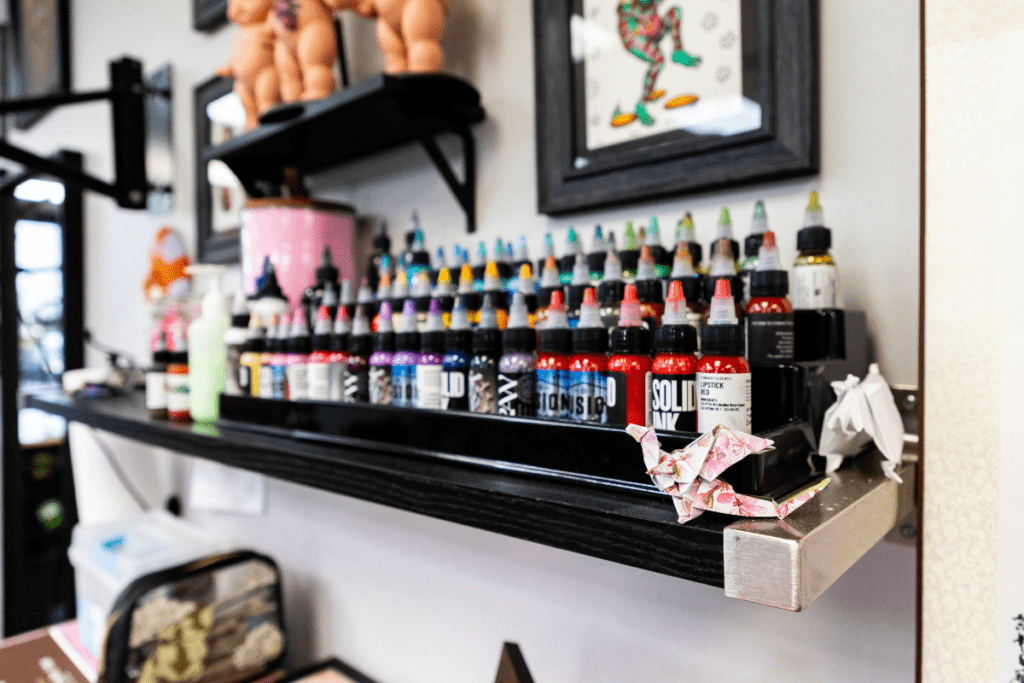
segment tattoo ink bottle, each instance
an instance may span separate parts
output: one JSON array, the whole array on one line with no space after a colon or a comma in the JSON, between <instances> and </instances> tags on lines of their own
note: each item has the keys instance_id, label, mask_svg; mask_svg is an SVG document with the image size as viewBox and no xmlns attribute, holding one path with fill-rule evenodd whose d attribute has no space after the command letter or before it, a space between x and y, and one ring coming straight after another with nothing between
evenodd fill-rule
<instances>
[{"instance_id":1,"label":"tattoo ink bottle","mask_svg":"<svg viewBox=\"0 0 1024 683\"><path fill-rule=\"evenodd\" d=\"M677 225L677 231L676 242L686 242L690 254L692 266L696 272L700 273L703 256L701 244L696 239L695 230L695 226L690 212L686 212L683 219Z\"/></svg>"},{"instance_id":2,"label":"tattoo ink bottle","mask_svg":"<svg viewBox=\"0 0 1024 683\"><path fill-rule=\"evenodd\" d=\"M539 292L539 306L536 317L536 324L541 325L544 321L547 315L546 306L551 300L552 295L556 290L564 296L564 290L560 280L560 276L556 260L553 255L549 255L544 262L542 269L542 277Z\"/></svg>"},{"instance_id":3,"label":"tattoo ink bottle","mask_svg":"<svg viewBox=\"0 0 1024 683\"><path fill-rule=\"evenodd\" d=\"M376 294L376 308L377 314L373 315L372 319L371 330L376 332L379 321L379 311L384 302L389 302L389 312L392 298L391 275L385 272L381 272Z\"/></svg>"},{"instance_id":4,"label":"tattoo ink bottle","mask_svg":"<svg viewBox=\"0 0 1024 683\"><path fill-rule=\"evenodd\" d=\"M242 389L240 382L241 376L240 358L249 335L247 328L250 320L250 314L247 306L244 292L240 289L235 294L231 311L231 325L224 334L224 342L226 353L225 394L238 396L248 393Z\"/></svg>"},{"instance_id":5,"label":"tattoo ink bottle","mask_svg":"<svg viewBox=\"0 0 1024 683\"><path fill-rule=\"evenodd\" d=\"M481 240L478 245L476 256L472 269L472 274L475 291L482 292L484 285L484 277L487 261L487 253L486 244Z\"/></svg>"},{"instance_id":6,"label":"tattoo ink bottle","mask_svg":"<svg viewBox=\"0 0 1024 683\"><path fill-rule=\"evenodd\" d=\"M392 316L392 325L394 329L401 329L404 303L409 296L409 290L407 277L407 273L404 267L398 266L396 269L396 273L390 299Z\"/></svg>"},{"instance_id":7,"label":"tattoo ink bottle","mask_svg":"<svg viewBox=\"0 0 1024 683\"><path fill-rule=\"evenodd\" d=\"M349 313L350 319L354 319L356 312L356 306L362 306L370 319L376 314L377 304L367 278L362 278L357 295L355 305L350 309Z\"/></svg>"},{"instance_id":8,"label":"tattoo ink bottle","mask_svg":"<svg viewBox=\"0 0 1024 683\"><path fill-rule=\"evenodd\" d=\"M729 243L723 239L716 242L710 271L705 280L705 301L711 301L717 291L717 281L721 279L728 280L731 292L736 296L735 311L737 319L742 321L744 313L739 300L743 294L743 281L736 273L735 266L729 251ZM710 313L710 307L708 307L703 316L703 323L707 324Z\"/></svg>"},{"instance_id":9,"label":"tattoo ink bottle","mask_svg":"<svg viewBox=\"0 0 1024 683\"><path fill-rule=\"evenodd\" d=\"M433 292L433 298L439 299L439 303L444 327L446 329L451 325L451 313L454 306L454 291L452 282L450 272L447 268L441 268L437 275L436 282ZM429 322L429 308L428 310L428 324Z\"/></svg>"},{"instance_id":10,"label":"tattoo ink bottle","mask_svg":"<svg viewBox=\"0 0 1024 683\"><path fill-rule=\"evenodd\" d=\"M662 281L657 274L655 262L650 245L645 244L640 255L635 286L638 299L640 303L640 313L642 322L652 333L661 323L661 317L665 309L662 285Z\"/></svg>"},{"instance_id":11,"label":"tattoo ink bottle","mask_svg":"<svg viewBox=\"0 0 1024 683\"><path fill-rule=\"evenodd\" d=\"M501 291L508 291L509 283L512 276L511 265L507 259L503 241L501 238L496 238L495 243L493 257L493 261L496 265L500 284ZM486 276L486 269L485 272L485 290L487 289Z\"/></svg>"},{"instance_id":12,"label":"tattoo ink bottle","mask_svg":"<svg viewBox=\"0 0 1024 683\"><path fill-rule=\"evenodd\" d=\"M349 338L348 355L344 377L344 401L351 403L369 403L369 357L371 353L372 339L370 335L369 321L365 309L361 306L357 306L357 312L352 324L352 330ZM390 321L390 310L388 318Z\"/></svg>"},{"instance_id":13,"label":"tattoo ink bottle","mask_svg":"<svg viewBox=\"0 0 1024 683\"><path fill-rule=\"evenodd\" d=\"M546 271L548 257L555 258L555 249L551 232L545 234L545 240L542 257L537 261L537 271L542 274ZM556 272L557 270L557 259L556 261Z\"/></svg>"},{"instance_id":14,"label":"tattoo ink bottle","mask_svg":"<svg viewBox=\"0 0 1024 683\"><path fill-rule=\"evenodd\" d=\"M275 336L274 353L271 360L272 374L271 391L274 399L286 400L289 395L287 383L288 348L290 329L290 316L286 313L280 317L280 321Z\"/></svg>"},{"instance_id":15,"label":"tattoo ink bottle","mask_svg":"<svg viewBox=\"0 0 1024 683\"><path fill-rule=\"evenodd\" d=\"M407 277L410 282L415 282L418 278L420 273L426 274L429 282L430 266L430 256L425 246L425 242L423 233L419 226L419 222L418 215L414 212L412 221L415 228L413 241L410 252L409 261L407 265Z\"/></svg>"},{"instance_id":16,"label":"tattoo ink bottle","mask_svg":"<svg viewBox=\"0 0 1024 683\"><path fill-rule=\"evenodd\" d=\"M697 432L704 433L720 424L747 433L752 432L751 411L751 368L744 356L745 344L744 326L738 324L728 278L717 280L715 294L711 302L709 321L701 330L703 356L697 366Z\"/></svg>"},{"instance_id":17,"label":"tattoo ink bottle","mask_svg":"<svg viewBox=\"0 0 1024 683\"><path fill-rule=\"evenodd\" d=\"M438 247L431 262L430 282L432 286L436 285L441 269L447 269L447 266L443 247Z\"/></svg>"},{"instance_id":18,"label":"tattoo ink bottle","mask_svg":"<svg viewBox=\"0 0 1024 683\"><path fill-rule=\"evenodd\" d=\"M749 363L753 365L771 365L791 362L794 357L795 344L793 308L787 298L789 286L788 274L782 267L776 246L774 232L766 231L763 235L763 243L759 250L759 261L757 269L751 275L751 299L746 308L747 344Z\"/></svg>"},{"instance_id":19,"label":"tattoo ink bottle","mask_svg":"<svg viewBox=\"0 0 1024 683\"><path fill-rule=\"evenodd\" d=\"M652 216L645 238L645 246L649 246L654 260L657 278L662 279L668 277L672 267L673 255L664 248L661 242L659 225L657 216Z\"/></svg>"},{"instance_id":20,"label":"tattoo ink bottle","mask_svg":"<svg viewBox=\"0 0 1024 683\"><path fill-rule=\"evenodd\" d=\"M687 307L681 283L675 280L671 283L662 326L655 333L655 356L652 366L652 395L651 404L653 425L657 430L692 432L697 430L696 383L697 359L694 354L697 346L697 333L693 326L687 323ZM684 245L683 251L689 254Z\"/></svg>"},{"instance_id":21,"label":"tattoo ink bottle","mask_svg":"<svg viewBox=\"0 0 1024 683\"><path fill-rule=\"evenodd\" d=\"M728 207L723 207L719 218L715 240L710 247L713 255L717 244L722 239L727 239L731 257L734 264L734 273L738 271L739 252L739 243L733 238L732 231L732 224L730 214Z\"/></svg>"},{"instance_id":22,"label":"tattoo ink bottle","mask_svg":"<svg viewBox=\"0 0 1024 683\"><path fill-rule=\"evenodd\" d=\"M519 267L518 276L513 284L513 293L518 292L522 294L528 313L529 324L532 328L536 323L536 316L538 308L537 289L529 263L524 263Z\"/></svg>"},{"instance_id":23,"label":"tattoo ink bottle","mask_svg":"<svg viewBox=\"0 0 1024 683\"><path fill-rule=\"evenodd\" d=\"M257 396L264 398L274 398L273 380L273 363L277 348L277 335L281 316L275 313L271 315L270 322L266 330L263 351L260 355L260 376L256 386Z\"/></svg>"},{"instance_id":24,"label":"tattoo ink bottle","mask_svg":"<svg viewBox=\"0 0 1024 683\"><path fill-rule=\"evenodd\" d=\"M191 414L189 408L190 390L188 356L183 335L179 337L175 334L173 348L167 368L167 416L169 420L177 422L187 422L191 420Z\"/></svg>"},{"instance_id":25,"label":"tattoo ink bottle","mask_svg":"<svg viewBox=\"0 0 1024 683\"><path fill-rule=\"evenodd\" d=\"M395 351L391 363L391 381L393 397L392 401L393 405L401 407L415 407L415 400L416 368L419 362L420 348L420 336L416 328L415 307L413 300L406 300L399 332L395 337Z\"/></svg>"},{"instance_id":26,"label":"tattoo ink bottle","mask_svg":"<svg viewBox=\"0 0 1024 683\"><path fill-rule=\"evenodd\" d=\"M529 256L527 242L525 235L519 235L516 246L513 267L515 272L521 272L522 265L531 265L531 273L532 271L532 265Z\"/></svg>"},{"instance_id":27,"label":"tattoo ink bottle","mask_svg":"<svg viewBox=\"0 0 1024 683\"><path fill-rule=\"evenodd\" d=\"M442 404L442 369L445 347L445 328L439 299L433 299L430 303L425 331L420 334L420 352L415 371L415 408L440 409Z\"/></svg>"},{"instance_id":28,"label":"tattoo ink bottle","mask_svg":"<svg viewBox=\"0 0 1024 683\"><path fill-rule=\"evenodd\" d=\"M686 242L680 241L677 246L671 276L671 282L679 282L686 304L686 322L694 327L699 339L699 332L705 308L701 302L701 294L703 278L695 273L692 264L690 251Z\"/></svg>"},{"instance_id":29,"label":"tattoo ink bottle","mask_svg":"<svg viewBox=\"0 0 1024 683\"><path fill-rule=\"evenodd\" d=\"M565 255L559 261L560 281L562 285L569 285L572 280L575 264L577 259L577 255L583 255L585 260L583 247L581 242L574 227L569 227L567 235L567 242Z\"/></svg>"},{"instance_id":30,"label":"tattoo ink bottle","mask_svg":"<svg viewBox=\"0 0 1024 683\"><path fill-rule=\"evenodd\" d=\"M253 315L250 320L248 331L248 337L243 348L239 361L239 386L244 396L260 396L261 359L262 354L265 349L265 331L262 327L260 319L257 315Z\"/></svg>"},{"instance_id":31,"label":"tattoo ink bottle","mask_svg":"<svg viewBox=\"0 0 1024 683\"><path fill-rule=\"evenodd\" d=\"M529 325L528 310L524 295L517 291L513 296L509 317L509 324L502 334L504 352L499 361L498 388L498 414L508 416L533 416L536 411L534 400L535 394L534 373L537 362L536 345L537 340L535 330Z\"/></svg>"},{"instance_id":32,"label":"tattoo ink bottle","mask_svg":"<svg viewBox=\"0 0 1024 683\"><path fill-rule=\"evenodd\" d=\"M569 368L572 337L566 319L561 290L554 290L551 295L547 318L538 333L538 354L535 376L536 402L536 413L538 417L549 419L568 419L569 395Z\"/></svg>"},{"instance_id":33,"label":"tattoo ink bottle","mask_svg":"<svg viewBox=\"0 0 1024 683\"><path fill-rule=\"evenodd\" d=\"M329 400L339 402L344 401L345 377L345 372L348 361L349 338L351 325L347 309L343 306L339 310L338 315L334 322L330 345L329 368Z\"/></svg>"},{"instance_id":34,"label":"tattoo ink bottle","mask_svg":"<svg viewBox=\"0 0 1024 683\"><path fill-rule=\"evenodd\" d=\"M412 316L415 322L416 332L422 332L426 326L431 298L431 287L429 275L425 271L421 271L414 282L411 294L412 294L413 309ZM405 310L408 306L403 307L403 318L405 314Z\"/></svg>"},{"instance_id":35,"label":"tattoo ink bottle","mask_svg":"<svg viewBox=\"0 0 1024 683\"><path fill-rule=\"evenodd\" d=\"M492 304L491 300L486 300L481 310L480 323L473 333L472 342L473 355L469 368L469 408L471 412L497 414L498 364L501 354L501 331L498 326L498 312Z\"/></svg>"},{"instance_id":36,"label":"tattoo ink bottle","mask_svg":"<svg viewBox=\"0 0 1024 683\"><path fill-rule=\"evenodd\" d=\"M575 265L573 267L572 278L567 290L567 308L566 313L569 326L572 330L579 324L580 308L583 301L584 293L591 286L589 269L584 255L580 253L576 257Z\"/></svg>"},{"instance_id":37,"label":"tattoo ink bottle","mask_svg":"<svg viewBox=\"0 0 1024 683\"><path fill-rule=\"evenodd\" d=\"M286 363L286 369L288 393L287 398L291 400L304 400L308 398L308 371L309 355L311 351L311 343L303 307L298 306L293 314L291 330L288 341L288 351Z\"/></svg>"},{"instance_id":38,"label":"tattoo ink bottle","mask_svg":"<svg viewBox=\"0 0 1024 683\"><path fill-rule=\"evenodd\" d=\"M650 331L642 325L639 303L635 286L627 285L622 303L619 325L611 331L611 356L608 363L606 401L609 424L620 426L631 424L651 426L650 390L651 376Z\"/></svg>"},{"instance_id":39,"label":"tattoo ink bottle","mask_svg":"<svg viewBox=\"0 0 1024 683\"><path fill-rule=\"evenodd\" d=\"M330 377L331 347L332 337L331 333L332 323L329 308L326 304L322 304L318 310L311 344L312 352L309 357L307 376L308 388L308 396L309 400L327 401L330 397Z\"/></svg>"},{"instance_id":40,"label":"tattoo ink bottle","mask_svg":"<svg viewBox=\"0 0 1024 683\"><path fill-rule=\"evenodd\" d=\"M757 270L759 253L765 231L768 229L768 221L764 201L758 201L755 206L752 223L751 232L744 240L744 258L740 268L740 273L744 283L745 301L749 302L752 295L750 285L750 280L753 272Z\"/></svg>"},{"instance_id":41,"label":"tattoo ink bottle","mask_svg":"<svg viewBox=\"0 0 1024 683\"><path fill-rule=\"evenodd\" d=\"M508 324L508 295L501 283L496 261L489 261L485 270L483 295L484 307L488 305L493 306L496 312L498 326L502 331Z\"/></svg>"},{"instance_id":42,"label":"tattoo ink bottle","mask_svg":"<svg viewBox=\"0 0 1024 683\"><path fill-rule=\"evenodd\" d=\"M379 405L389 405L393 402L392 379L391 374L395 343L395 338L392 321L391 305L389 301L384 301L380 307L377 330L373 335L373 351L369 357L368 383L369 403Z\"/></svg>"},{"instance_id":43,"label":"tattoo ink bottle","mask_svg":"<svg viewBox=\"0 0 1024 683\"><path fill-rule=\"evenodd\" d=\"M340 285L339 304L339 308L344 308L350 320L355 310L355 299L353 292L351 280L343 279ZM337 313L333 319L337 321Z\"/></svg>"},{"instance_id":44,"label":"tattoo ink bottle","mask_svg":"<svg viewBox=\"0 0 1024 683\"><path fill-rule=\"evenodd\" d=\"M798 310L823 309L839 308L838 285L838 276L836 266L830 251L831 243L831 232L824 224L823 214L817 192L811 192L803 229L797 233L798 256L793 271L793 307Z\"/></svg>"},{"instance_id":45,"label":"tattoo ink bottle","mask_svg":"<svg viewBox=\"0 0 1024 683\"><path fill-rule=\"evenodd\" d=\"M606 375L608 368L608 332L600 319L600 313L595 290L589 287L584 295L579 324L572 332L572 346L573 352L568 369L568 405L563 410L563 417L580 422L602 423L607 421L606 402L607 398Z\"/></svg>"},{"instance_id":46,"label":"tattoo ink bottle","mask_svg":"<svg viewBox=\"0 0 1024 683\"><path fill-rule=\"evenodd\" d=\"M381 273L386 272L390 273L390 253L391 242L387 232L387 222L382 219L377 224L377 230L372 240L372 251L370 261L368 265L366 281L371 290L376 287ZM354 316L356 311L350 311L350 316ZM386 257L388 261L384 262Z\"/></svg>"},{"instance_id":47,"label":"tattoo ink bottle","mask_svg":"<svg viewBox=\"0 0 1024 683\"><path fill-rule=\"evenodd\" d=\"M448 410L460 410L465 411L469 409L468 375L472 350L472 334L465 299L460 295L456 300L450 328L445 334L444 348L445 354L442 360L441 389L441 408Z\"/></svg>"},{"instance_id":48,"label":"tattoo ink bottle","mask_svg":"<svg viewBox=\"0 0 1024 683\"><path fill-rule=\"evenodd\" d=\"M469 265L464 263L461 269L457 295L462 299L466 309L468 320L473 327L479 322L479 315L482 304L482 294L475 287L475 282Z\"/></svg>"},{"instance_id":49,"label":"tattoo ink bottle","mask_svg":"<svg viewBox=\"0 0 1024 683\"><path fill-rule=\"evenodd\" d=\"M605 265L604 276L597 290L597 295L600 305L600 317L603 324L608 331L617 325L620 312L620 303L624 294L625 284L622 280L622 267L618 255L612 245L607 254Z\"/></svg>"},{"instance_id":50,"label":"tattoo ink bottle","mask_svg":"<svg viewBox=\"0 0 1024 683\"><path fill-rule=\"evenodd\" d=\"M619 257L621 265L623 277L628 279L636 277L637 273L640 246L632 222L627 222L625 228L623 250L619 252Z\"/></svg>"},{"instance_id":51,"label":"tattoo ink bottle","mask_svg":"<svg viewBox=\"0 0 1024 683\"><path fill-rule=\"evenodd\" d=\"M587 263L591 280L598 281L602 279L604 274L604 267L607 255L607 246L604 239L601 225L595 225L592 249L587 256Z\"/></svg>"}]
</instances>

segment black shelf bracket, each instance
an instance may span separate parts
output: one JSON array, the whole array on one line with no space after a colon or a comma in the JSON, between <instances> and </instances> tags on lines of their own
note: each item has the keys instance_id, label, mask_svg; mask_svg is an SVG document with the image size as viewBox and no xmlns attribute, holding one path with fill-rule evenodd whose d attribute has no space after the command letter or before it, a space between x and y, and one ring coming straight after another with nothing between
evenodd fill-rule
<instances>
[{"instance_id":1,"label":"black shelf bracket","mask_svg":"<svg viewBox=\"0 0 1024 683\"><path fill-rule=\"evenodd\" d=\"M462 145L463 165L463 181L457 178L451 164L440 148L436 135L426 131L419 127L415 127L415 135L440 173L466 215L466 228L468 233L474 233L476 229L476 161L475 140L468 126L460 126L452 130L443 132L453 133L459 137Z\"/></svg>"}]
</instances>

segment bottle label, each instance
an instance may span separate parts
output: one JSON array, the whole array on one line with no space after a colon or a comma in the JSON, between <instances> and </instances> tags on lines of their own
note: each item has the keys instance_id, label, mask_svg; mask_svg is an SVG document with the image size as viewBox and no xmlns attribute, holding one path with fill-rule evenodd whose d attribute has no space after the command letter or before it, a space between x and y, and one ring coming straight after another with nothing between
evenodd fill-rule
<instances>
[{"instance_id":1,"label":"bottle label","mask_svg":"<svg viewBox=\"0 0 1024 683\"><path fill-rule=\"evenodd\" d=\"M469 408L471 412L493 414L497 413L497 374L496 367L485 367L470 370L468 378L469 382Z\"/></svg>"},{"instance_id":2,"label":"bottle label","mask_svg":"<svg viewBox=\"0 0 1024 683\"><path fill-rule=\"evenodd\" d=\"M468 410L469 404L467 374L465 370L442 371L441 378L441 408L448 410Z\"/></svg>"},{"instance_id":3,"label":"bottle label","mask_svg":"<svg viewBox=\"0 0 1024 683\"><path fill-rule=\"evenodd\" d=\"M698 404L697 431L703 433L709 431L719 424L747 433L752 432L751 413L751 373L724 374L714 373L697 373L697 397Z\"/></svg>"},{"instance_id":4,"label":"bottle label","mask_svg":"<svg viewBox=\"0 0 1024 683\"><path fill-rule=\"evenodd\" d=\"M250 395L252 386L252 369L246 365L240 365L238 368L238 379L239 395Z\"/></svg>"},{"instance_id":5,"label":"bottle label","mask_svg":"<svg viewBox=\"0 0 1024 683\"><path fill-rule=\"evenodd\" d=\"M792 361L794 357L794 317L792 313L753 313L746 316L747 334L747 358L752 365L768 365Z\"/></svg>"},{"instance_id":6,"label":"bottle label","mask_svg":"<svg viewBox=\"0 0 1024 683\"><path fill-rule=\"evenodd\" d=\"M345 367L343 363L337 362L328 363L328 381L329 385L328 392L328 400L340 402L344 400L345 372Z\"/></svg>"},{"instance_id":7,"label":"bottle label","mask_svg":"<svg viewBox=\"0 0 1024 683\"><path fill-rule=\"evenodd\" d=\"M836 266L823 264L817 265L801 265L793 268L792 275L792 300L794 308L801 310L831 308L838 308L838 278Z\"/></svg>"},{"instance_id":8,"label":"bottle label","mask_svg":"<svg viewBox=\"0 0 1024 683\"><path fill-rule=\"evenodd\" d=\"M241 395L249 391L243 390L240 369L241 368L240 361L243 348L241 345L230 344L226 346L226 360L225 391L226 395Z\"/></svg>"},{"instance_id":9,"label":"bottle label","mask_svg":"<svg viewBox=\"0 0 1024 683\"><path fill-rule=\"evenodd\" d=\"M442 369L440 365L417 365L415 372L415 404L416 408L433 409L440 409L442 404Z\"/></svg>"},{"instance_id":10,"label":"bottle label","mask_svg":"<svg viewBox=\"0 0 1024 683\"><path fill-rule=\"evenodd\" d=\"M563 417L562 406L563 400L568 408L568 390L566 384L568 377L568 372L562 370L544 369L535 371L536 416L547 419L559 419Z\"/></svg>"},{"instance_id":11,"label":"bottle label","mask_svg":"<svg viewBox=\"0 0 1024 683\"><path fill-rule=\"evenodd\" d=\"M633 422L644 421L644 426L650 426L652 417L651 404L651 392L652 376L650 372L646 373L643 380L645 386L643 394L645 402L639 408L643 411L631 421L626 372L607 372L606 377L606 408L607 416L606 423L623 426Z\"/></svg>"},{"instance_id":12,"label":"bottle label","mask_svg":"<svg viewBox=\"0 0 1024 683\"><path fill-rule=\"evenodd\" d=\"M288 393L286 367L282 365L271 366L272 378L272 397L276 399L281 399L283 400L288 398Z\"/></svg>"},{"instance_id":13,"label":"bottle label","mask_svg":"<svg viewBox=\"0 0 1024 683\"><path fill-rule=\"evenodd\" d=\"M261 365L260 368L259 396L263 398L274 398L273 366L267 365Z\"/></svg>"},{"instance_id":14,"label":"bottle label","mask_svg":"<svg viewBox=\"0 0 1024 683\"><path fill-rule=\"evenodd\" d=\"M367 370L363 369L355 372L351 372L346 369L344 373L344 401L351 403L363 403L367 402L369 398L368 383L369 379Z\"/></svg>"},{"instance_id":15,"label":"bottle label","mask_svg":"<svg viewBox=\"0 0 1024 683\"><path fill-rule=\"evenodd\" d=\"M391 371L391 379L393 395L393 405L403 407L413 407L415 404L415 378L416 366L412 365L393 365Z\"/></svg>"},{"instance_id":16,"label":"bottle label","mask_svg":"<svg viewBox=\"0 0 1024 683\"><path fill-rule=\"evenodd\" d=\"M167 409L167 380L168 376L166 372L147 372L145 386L145 398L147 410L163 410Z\"/></svg>"},{"instance_id":17,"label":"bottle label","mask_svg":"<svg viewBox=\"0 0 1024 683\"><path fill-rule=\"evenodd\" d=\"M534 397L534 371L516 373L508 372L500 372L498 376L498 414L508 416L531 416L535 414Z\"/></svg>"},{"instance_id":18,"label":"bottle label","mask_svg":"<svg viewBox=\"0 0 1024 683\"><path fill-rule=\"evenodd\" d=\"M307 372L308 394L308 399L324 401L329 399L330 381L330 365L326 363L309 363Z\"/></svg>"},{"instance_id":19,"label":"bottle label","mask_svg":"<svg viewBox=\"0 0 1024 683\"><path fill-rule=\"evenodd\" d=\"M391 366L371 366L368 373L369 391L369 403L379 405L390 405L393 400L392 371Z\"/></svg>"},{"instance_id":20,"label":"bottle label","mask_svg":"<svg viewBox=\"0 0 1024 683\"><path fill-rule=\"evenodd\" d=\"M286 366L287 386L287 396L289 400L303 400L308 398L308 365L305 363L294 363Z\"/></svg>"},{"instance_id":21,"label":"bottle label","mask_svg":"<svg viewBox=\"0 0 1024 683\"><path fill-rule=\"evenodd\" d=\"M189 375L181 373L168 373L166 385L166 406L168 411L172 413L189 413Z\"/></svg>"},{"instance_id":22,"label":"bottle label","mask_svg":"<svg viewBox=\"0 0 1024 683\"><path fill-rule=\"evenodd\" d=\"M682 375L658 374L651 377L651 395L652 425L658 430L696 432L697 425L696 374Z\"/></svg>"},{"instance_id":23,"label":"bottle label","mask_svg":"<svg viewBox=\"0 0 1024 683\"><path fill-rule=\"evenodd\" d=\"M568 407L570 411L569 419L580 422L604 423L608 421L607 400L607 381L605 373L599 372L565 372L568 376Z\"/></svg>"}]
</instances>

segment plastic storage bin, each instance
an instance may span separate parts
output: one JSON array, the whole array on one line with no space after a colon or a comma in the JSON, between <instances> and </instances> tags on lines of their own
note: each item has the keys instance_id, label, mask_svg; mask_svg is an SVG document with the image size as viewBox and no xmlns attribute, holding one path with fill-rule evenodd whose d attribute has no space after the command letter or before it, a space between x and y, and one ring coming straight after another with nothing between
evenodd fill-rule
<instances>
[{"instance_id":1,"label":"plastic storage bin","mask_svg":"<svg viewBox=\"0 0 1024 683\"><path fill-rule=\"evenodd\" d=\"M222 546L196 528L162 510L156 510L118 521L95 525L79 525L74 528L68 556L75 572L77 619L82 644L98 659L101 655L109 612L116 598L132 581L145 574L182 564L221 551Z\"/></svg>"}]
</instances>

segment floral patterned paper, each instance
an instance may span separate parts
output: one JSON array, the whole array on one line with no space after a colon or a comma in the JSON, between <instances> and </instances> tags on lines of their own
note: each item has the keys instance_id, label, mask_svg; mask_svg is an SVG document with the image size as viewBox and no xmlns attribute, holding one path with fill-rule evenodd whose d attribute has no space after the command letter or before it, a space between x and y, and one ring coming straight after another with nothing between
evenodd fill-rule
<instances>
[{"instance_id":1,"label":"floral patterned paper","mask_svg":"<svg viewBox=\"0 0 1024 683\"><path fill-rule=\"evenodd\" d=\"M685 448L668 453L661 449L654 429L631 424L626 431L641 444L648 473L659 489L671 495L682 524L693 519L706 510L740 517L776 517L781 520L812 498L831 481L826 479L797 493L781 503L769 499L737 493L728 483L717 479L727 468L752 454L760 453L773 448L773 441L744 433L719 425L701 436Z\"/></svg>"}]
</instances>

